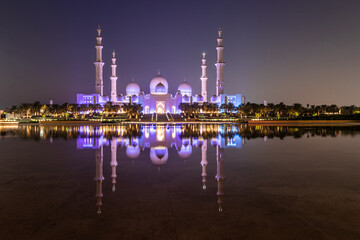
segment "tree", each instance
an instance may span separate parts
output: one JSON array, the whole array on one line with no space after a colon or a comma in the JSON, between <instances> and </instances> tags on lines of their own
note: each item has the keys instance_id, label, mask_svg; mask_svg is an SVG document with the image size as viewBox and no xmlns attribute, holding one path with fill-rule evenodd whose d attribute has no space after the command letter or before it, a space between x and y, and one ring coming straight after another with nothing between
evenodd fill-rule
<instances>
[{"instance_id":1,"label":"tree","mask_svg":"<svg viewBox=\"0 0 360 240\"><path fill-rule=\"evenodd\" d=\"M143 109L142 105L140 104L124 104L122 107L123 111L126 112L130 120L133 117L135 117L135 119L138 119Z\"/></svg>"}]
</instances>

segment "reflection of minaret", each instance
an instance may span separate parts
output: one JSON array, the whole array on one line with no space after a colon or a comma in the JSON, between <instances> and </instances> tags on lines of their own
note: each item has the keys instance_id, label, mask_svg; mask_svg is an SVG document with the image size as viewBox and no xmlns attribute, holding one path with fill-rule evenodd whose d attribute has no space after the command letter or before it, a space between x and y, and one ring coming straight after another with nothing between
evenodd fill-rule
<instances>
[{"instance_id":1,"label":"reflection of minaret","mask_svg":"<svg viewBox=\"0 0 360 240\"><path fill-rule=\"evenodd\" d=\"M117 65L116 64L115 51L113 51L112 56L113 54L111 69L112 67L112 74L110 78L111 80L111 102L115 103L117 99L116 100L117 94L117 81L118 77L116 75L116 69Z\"/></svg>"},{"instance_id":2,"label":"reflection of minaret","mask_svg":"<svg viewBox=\"0 0 360 240\"><path fill-rule=\"evenodd\" d=\"M94 180L96 181L96 197L97 201L96 203L97 209L97 213L100 214L101 213L102 199L103 195L102 190L102 181L104 180L103 173L103 146L102 146L98 149L96 149L96 156L95 154L96 160L96 175Z\"/></svg>"},{"instance_id":3,"label":"reflection of minaret","mask_svg":"<svg viewBox=\"0 0 360 240\"><path fill-rule=\"evenodd\" d=\"M217 40L218 44L217 48L216 46L217 52L217 62L215 63L216 69L217 67L216 86L216 95L218 96L222 94L224 94L224 86L223 73L223 69L225 65L225 62L223 62L223 53L224 47L222 44L223 39L221 35L222 35L222 32L220 28L218 32L219 36Z\"/></svg>"},{"instance_id":4,"label":"reflection of minaret","mask_svg":"<svg viewBox=\"0 0 360 240\"><path fill-rule=\"evenodd\" d=\"M203 97L203 101L206 102L207 102L207 80L206 67L207 69L206 62L206 57L205 59L206 54L207 53L203 52L202 64L201 66L202 70L201 81L202 85L201 86L201 93Z\"/></svg>"},{"instance_id":5,"label":"reflection of minaret","mask_svg":"<svg viewBox=\"0 0 360 240\"><path fill-rule=\"evenodd\" d=\"M112 170L111 179L112 177L112 189L113 193L115 191L116 177L117 177L116 172L116 168L118 164L117 161L117 139L115 138L114 137L111 141L111 163L110 163Z\"/></svg>"},{"instance_id":6,"label":"reflection of minaret","mask_svg":"<svg viewBox=\"0 0 360 240\"><path fill-rule=\"evenodd\" d=\"M206 176L207 178L206 168L208 163L207 160L207 155L206 157L207 151L207 140L205 139L202 146L202 158L201 163L202 169L202 173L201 177L202 175L203 190L206 190Z\"/></svg>"},{"instance_id":7,"label":"reflection of minaret","mask_svg":"<svg viewBox=\"0 0 360 240\"><path fill-rule=\"evenodd\" d=\"M96 61L94 62L96 73L95 89L95 93L101 95L99 96L103 96L103 67L104 63L102 60L102 51L103 47L101 44L102 39L101 34L101 32L100 25L97 30L98 34L97 38L96 36L97 43L95 47L96 49Z\"/></svg>"},{"instance_id":8,"label":"reflection of minaret","mask_svg":"<svg viewBox=\"0 0 360 240\"><path fill-rule=\"evenodd\" d=\"M224 161L223 154L223 148L222 148L218 145L216 146L217 152L217 156L216 154L217 162L217 174L215 178L217 179L218 183L218 189L217 194L218 198L219 212L222 212L222 206L224 193L223 188L224 175L223 170Z\"/></svg>"}]
</instances>

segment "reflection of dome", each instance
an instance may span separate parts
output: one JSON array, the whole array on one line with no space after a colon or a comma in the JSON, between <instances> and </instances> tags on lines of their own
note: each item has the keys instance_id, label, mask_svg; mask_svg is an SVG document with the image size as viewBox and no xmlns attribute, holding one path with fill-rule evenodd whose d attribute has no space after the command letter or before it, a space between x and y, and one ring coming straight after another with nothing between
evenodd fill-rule
<instances>
[{"instance_id":1,"label":"reflection of dome","mask_svg":"<svg viewBox=\"0 0 360 240\"><path fill-rule=\"evenodd\" d=\"M137 146L128 145L126 149L126 154L128 158L135 159L139 157L140 153L140 148Z\"/></svg>"},{"instance_id":2,"label":"reflection of dome","mask_svg":"<svg viewBox=\"0 0 360 240\"><path fill-rule=\"evenodd\" d=\"M211 145L214 146L219 145L219 141L218 138L214 137L212 138L211 139Z\"/></svg>"},{"instance_id":3,"label":"reflection of dome","mask_svg":"<svg viewBox=\"0 0 360 240\"><path fill-rule=\"evenodd\" d=\"M189 83L188 83L184 81L185 82L183 82L179 85L178 89L184 97L185 94L186 95L191 96L192 94L192 88Z\"/></svg>"},{"instance_id":4,"label":"reflection of dome","mask_svg":"<svg viewBox=\"0 0 360 240\"><path fill-rule=\"evenodd\" d=\"M150 158L153 164L158 165L162 165L166 163L168 159L168 150L166 147L162 146L157 146L159 147L154 147L150 149Z\"/></svg>"},{"instance_id":5,"label":"reflection of dome","mask_svg":"<svg viewBox=\"0 0 360 240\"><path fill-rule=\"evenodd\" d=\"M163 84L166 90L167 93L168 91L168 83L166 79L162 76L160 75L158 75L154 77L150 82L150 93L155 93L155 89L158 84L161 83Z\"/></svg>"},{"instance_id":6,"label":"reflection of dome","mask_svg":"<svg viewBox=\"0 0 360 240\"><path fill-rule=\"evenodd\" d=\"M217 102L218 101L218 97L215 95L214 94L211 98L211 102Z\"/></svg>"},{"instance_id":7,"label":"reflection of dome","mask_svg":"<svg viewBox=\"0 0 360 240\"><path fill-rule=\"evenodd\" d=\"M186 146L182 145L180 149L180 151L178 151L179 156L182 158L187 158L191 156L192 152L192 146L190 145Z\"/></svg>"},{"instance_id":8,"label":"reflection of dome","mask_svg":"<svg viewBox=\"0 0 360 240\"><path fill-rule=\"evenodd\" d=\"M139 95L140 91L140 88L138 84L134 82L132 82L128 84L126 88L126 91L127 95Z\"/></svg>"},{"instance_id":9,"label":"reflection of dome","mask_svg":"<svg viewBox=\"0 0 360 240\"><path fill-rule=\"evenodd\" d=\"M182 98L182 101L185 102L189 102L190 100L189 96L188 95L184 95Z\"/></svg>"},{"instance_id":10,"label":"reflection of dome","mask_svg":"<svg viewBox=\"0 0 360 240\"><path fill-rule=\"evenodd\" d=\"M165 85L160 82L161 83L158 83L155 87L155 93L160 94L165 94L167 93L167 89L166 89Z\"/></svg>"}]
</instances>

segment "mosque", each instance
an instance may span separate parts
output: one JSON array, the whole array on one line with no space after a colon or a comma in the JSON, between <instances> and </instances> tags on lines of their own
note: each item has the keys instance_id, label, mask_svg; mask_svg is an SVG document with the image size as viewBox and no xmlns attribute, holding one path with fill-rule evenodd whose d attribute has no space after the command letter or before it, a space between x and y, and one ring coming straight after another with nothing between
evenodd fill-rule
<instances>
[{"instance_id":1,"label":"mosque","mask_svg":"<svg viewBox=\"0 0 360 240\"><path fill-rule=\"evenodd\" d=\"M218 44L216 48L217 52L217 61L215 64L217 70L216 79L216 94L212 96L208 100L207 85L208 78L206 72L207 67L206 62L206 54L202 53L202 74L200 78L201 82L201 94L193 94L191 85L185 81L179 84L177 92L173 95L168 92L169 82L159 73L151 79L149 87L151 91L147 95L141 87L133 80L127 85L125 94L118 94L117 89L117 82L118 78L116 72L116 63L115 52L112 53L111 65L112 73L110 78L111 82L111 92L110 97L104 95L103 86L104 88L103 73L103 69L104 63L102 59L102 40L100 26L97 30L98 34L96 38L97 43L95 47L96 48L95 75L95 93L91 94L77 94L77 104L98 104L103 105L110 101L113 104L119 105L135 103L143 105L143 113L148 114L159 113L157 114L170 113L176 114L181 112L179 108L179 103L198 103L201 105L205 102L214 103L220 105L224 103L233 103L236 107L242 104L245 99L241 94L224 94L224 87L223 71L225 64L223 60L223 54L224 46L222 45L223 39L221 30L218 31Z\"/></svg>"}]
</instances>

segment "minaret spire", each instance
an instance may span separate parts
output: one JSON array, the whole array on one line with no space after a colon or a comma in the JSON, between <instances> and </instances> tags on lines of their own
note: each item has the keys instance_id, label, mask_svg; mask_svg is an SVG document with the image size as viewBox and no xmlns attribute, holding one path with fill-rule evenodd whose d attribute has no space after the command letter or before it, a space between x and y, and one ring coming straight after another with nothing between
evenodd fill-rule
<instances>
[{"instance_id":1,"label":"minaret spire","mask_svg":"<svg viewBox=\"0 0 360 240\"><path fill-rule=\"evenodd\" d=\"M117 64L116 66L115 50L113 50L112 55L112 64L111 66L112 70L112 74L110 78L111 80L111 102L115 103L117 100L117 81L118 77L116 75L116 70Z\"/></svg>"},{"instance_id":2,"label":"minaret spire","mask_svg":"<svg viewBox=\"0 0 360 240\"><path fill-rule=\"evenodd\" d=\"M96 197L97 201L96 203L97 209L97 213L100 214L101 214L102 199L103 195L102 190L102 181L104 180L103 173L103 146L100 146L100 148L96 150L95 156L96 160L96 172L95 179L94 179L96 182Z\"/></svg>"},{"instance_id":3,"label":"minaret spire","mask_svg":"<svg viewBox=\"0 0 360 240\"><path fill-rule=\"evenodd\" d=\"M95 93L101 95L99 96L103 96L103 67L104 63L102 60L102 51L103 47L101 42L102 40L101 33L101 29L99 24L97 31L98 35L96 38L97 42L97 43L95 47L96 49L96 60L94 63L96 72L95 89Z\"/></svg>"},{"instance_id":4,"label":"minaret spire","mask_svg":"<svg viewBox=\"0 0 360 240\"><path fill-rule=\"evenodd\" d=\"M115 192L115 187L117 175L116 174L116 168L118 164L117 161L117 139L115 138L114 137L111 141L111 163L110 163L112 170L111 179L112 177L112 182L113 186L112 187L112 191Z\"/></svg>"},{"instance_id":5,"label":"minaret spire","mask_svg":"<svg viewBox=\"0 0 360 240\"><path fill-rule=\"evenodd\" d=\"M221 212L224 210L222 209L223 199L224 194L223 187L223 182L225 178L224 175L223 170L224 172L224 163L223 148L220 147L222 146L217 145L216 148L216 152L217 152L216 156L217 160L217 173L216 177L215 177L218 183L218 192L217 190L218 202L217 200L218 206L219 206L218 211Z\"/></svg>"},{"instance_id":6,"label":"minaret spire","mask_svg":"<svg viewBox=\"0 0 360 240\"><path fill-rule=\"evenodd\" d=\"M206 176L207 178L206 168L208 163L207 160L207 141L205 138L202 146L202 159L200 165L201 163L202 169L202 176L203 190L206 190Z\"/></svg>"},{"instance_id":7,"label":"minaret spire","mask_svg":"<svg viewBox=\"0 0 360 240\"><path fill-rule=\"evenodd\" d=\"M206 68L207 70L206 61L206 54L204 51L202 54L203 58L202 59L202 64L201 66L202 70L202 74L200 80L201 78L201 94L203 97L203 101L206 102L207 102L207 79Z\"/></svg>"},{"instance_id":8,"label":"minaret spire","mask_svg":"<svg viewBox=\"0 0 360 240\"><path fill-rule=\"evenodd\" d=\"M225 65L225 63L223 60L223 53L224 47L222 44L223 40L222 35L222 31L220 27L218 33L218 38L217 40L218 44L216 48L217 50L217 62L215 63L216 69L217 67L216 86L216 95L218 96L222 94L224 94L224 86L223 73L223 69Z\"/></svg>"}]
</instances>

